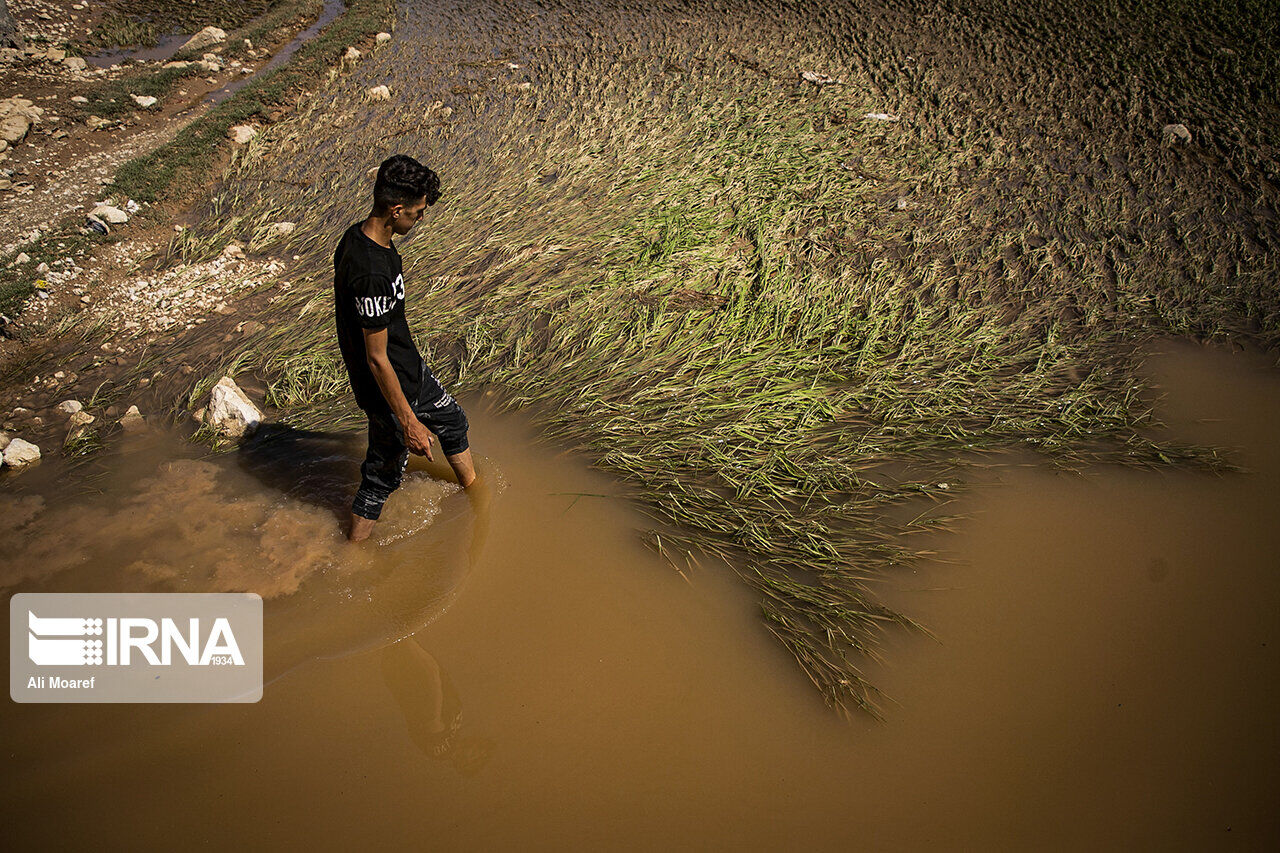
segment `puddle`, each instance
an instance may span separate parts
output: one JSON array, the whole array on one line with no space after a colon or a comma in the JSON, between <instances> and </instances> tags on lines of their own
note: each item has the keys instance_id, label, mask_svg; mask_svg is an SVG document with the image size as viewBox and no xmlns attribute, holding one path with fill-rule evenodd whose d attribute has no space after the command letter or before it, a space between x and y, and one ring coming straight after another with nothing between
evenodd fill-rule
<instances>
[{"instance_id":1,"label":"puddle","mask_svg":"<svg viewBox=\"0 0 1280 853\"><path fill-rule=\"evenodd\" d=\"M819 849L1259 849L1280 839L1277 636L1280 463L1272 425L1280 414L1280 375L1261 358L1170 343L1151 365L1169 395L1161 411L1180 437L1236 445L1252 473L1232 476L1097 469L1082 477L1024 468L1002 470L955 507L974 514L938 546L951 561L886 583L884 593L941 641L897 635L867 674L894 699L884 723L838 720L760 622L755 600L726 567L707 564L682 576L637 540L645 521L607 477L539 442L526 420L465 399L480 464L505 483L485 512L425 470L388 505L382 548L352 549L335 537L360 439L285 433L253 459L166 459L160 446L114 460L91 484L103 494L44 501L29 521L60 530L19 540L32 561L0 561L22 591L188 588L230 581L226 561L265 590L274 677L257 705L170 706L4 705L0 747L8 758L1 812L15 842L36 842L56 820L60 841L121 840L140 848L171 847L176 839L252 847L519 848L813 847ZM148 520L169 506L170 525Z\"/></svg>"},{"instance_id":2,"label":"puddle","mask_svg":"<svg viewBox=\"0 0 1280 853\"><path fill-rule=\"evenodd\" d=\"M177 51L190 39L192 35L179 32L161 37L154 46L137 48L123 48L111 50L84 57L87 65L94 68L108 68L114 65L122 65L132 62L144 62L151 61L164 62L170 60Z\"/></svg>"},{"instance_id":3,"label":"puddle","mask_svg":"<svg viewBox=\"0 0 1280 853\"><path fill-rule=\"evenodd\" d=\"M217 104L245 86L250 80L287 62L296 51L313 38L344 11L345 7L343 0L325 0L323 9L319 18L287 44L278 50L266 64L251 75L244 75L234 80L227 85L206 95L203 101L208 104Z\"/></svg>"}]
</instances>

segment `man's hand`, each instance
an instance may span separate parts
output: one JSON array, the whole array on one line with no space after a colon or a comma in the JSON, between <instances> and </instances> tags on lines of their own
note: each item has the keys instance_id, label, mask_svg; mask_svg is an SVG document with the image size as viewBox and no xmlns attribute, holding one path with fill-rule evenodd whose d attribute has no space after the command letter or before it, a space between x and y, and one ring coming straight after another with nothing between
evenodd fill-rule
<instances>
[{"instance_id":1,"label":"man's hand","mask_svg":"<svg viewBox=\"0 0 1280 853\"><path fill-rule=\"evenodd\" d=\"M434 461L431 447L434 437L426 427L415 418L411 418L405 425L405 438L408 449L411 453L425 456L427 460Z\"/></svg>"},{"instance_id":2,"label":"man's hand","mask_svg":"<svg viewBox=\"0 0 1280 853\"><path fill-rule=\"evenodd\" d=\"M368 364L377 384L404 431L405 444L411 453L425 456L429 461L433 461L431 444L434 439L429 430L418 420L404 395L386 352L388 333L386 327L379 329L363 329Z\"/></svg>"}]
</instances>

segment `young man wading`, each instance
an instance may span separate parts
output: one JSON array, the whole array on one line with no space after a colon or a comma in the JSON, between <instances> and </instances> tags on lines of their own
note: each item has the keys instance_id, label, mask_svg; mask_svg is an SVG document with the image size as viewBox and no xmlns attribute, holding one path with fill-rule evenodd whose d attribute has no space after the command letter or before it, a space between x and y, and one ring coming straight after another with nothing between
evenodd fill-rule
<instances>
[{"instance_id":1,"label":"young man wading","mask_svg":"<svg viewBox=\"0 0 1280 853\"><path fill-rule=\"evenodd\" d=\"M380 164L373 192L374 202L369 218L346 229L335 251L335 307L338 341L357 403L368 417L368 451L361 468L362 480L353 502L349 539L357 542L368 538L387 498L400 486L410 452L432 459L433 432L463 488L470 488L476 479L468 439L468 421L462 408L440 385L415 348L405 316L405 290L400 257L392 242L393 235L405 235L421 219L427 205L439 199L439 180L435 173L409 156L395 155Z\"/></svg>"}]
</instances>

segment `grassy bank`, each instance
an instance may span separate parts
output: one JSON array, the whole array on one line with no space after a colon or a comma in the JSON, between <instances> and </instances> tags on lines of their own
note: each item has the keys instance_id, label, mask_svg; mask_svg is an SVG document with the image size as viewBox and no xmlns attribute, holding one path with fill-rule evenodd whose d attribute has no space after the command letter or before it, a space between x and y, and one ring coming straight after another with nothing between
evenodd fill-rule
<instances>
[{"instance_id":1,"label":"grassy bank","mask_svg":"<svg viewBox=\"0 0 1280 853\"><path fill-rule=\"evenodd\" d=\"M329 253L342 228L367 210L370 168L397 150L418 154L441 173L445 196L403 246L412 323L436 372L457 389L500 386L510 404L536 406L548 431L624 479L657 520L650 540L677 563L703 551L725 555L760 594L766 623L834 707L877 710L877 694L857 667L886 626L912 623L876 602L865 581L920 558L910 534L947 523L933 508L963 486L965 467L1023 448L1059 465L1228 466L1215 451L1160 438L1138 369L1140 344L1154 334L1240 335L1272 348L1280 340L1273 102L1261 87L1274 76L1275 34L1260 3L1222 24L1207 1L1174 20L1152 3L1104 3L1081 24L1054 28L1066 6L1044 1L1034 11L994 0L984 4L844 3L813 9L744 4L724 13L615 12L589 5L508 20L477 37L476 14L409 5L396 40L272 129L234 161L229 179L175 250L190 258L208 256L235 237L262 251L303 255L311 277L274 306L266 336L226 357L224 368L270 375L272 399L295 424L328 429L358 424L331 332ZM1192 75L1181 63L1221 41L1237 75ZM1165 141L1162 126L1179 120L1193 128L1190 146ZM284 242L270 238L269 224L284 219L300 225ZM392 102L368 102L365 87L389 84ZM221 373L216 371L193 389L193 403ZM1180 26L1203 27L1179 42Z\"/></svg>"},{"instance_id":2,"label":"grassy bank","mask_svg":"<svg viewBox=\"0 0 1280 853\"><path fill-rule=\"evenodd\" d=\"M182 196L194 187L205 184L218 158L218 151L230 128L236 124L272 121L273 109L291 105L299 94L325 75L327 69L337 64L349 45L365 41L391 23L392 0L351 0L345 13L297 51L287 65L258 75L232 96L186 127L170 143L122 165L108 191L112 193L151 202Z\"/></svg>"}]
</instances>

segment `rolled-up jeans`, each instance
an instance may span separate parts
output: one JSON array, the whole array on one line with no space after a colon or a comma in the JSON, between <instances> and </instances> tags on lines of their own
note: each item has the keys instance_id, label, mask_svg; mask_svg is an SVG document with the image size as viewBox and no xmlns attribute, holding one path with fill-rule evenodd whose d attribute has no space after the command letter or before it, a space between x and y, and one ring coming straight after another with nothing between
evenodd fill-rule
<instances>
[{"instance_id":1,"label":"rolled-up jeans","mask_svg":"<svg viewBox=\"0 0 1280 853\"><path fill-rule=\"evenodd\" d=\"M366 409L369 442L365 459L361 467L361 483L352 504L352 510L356 515L372 520L377 520L387 499L401 485L407 465L409 453L402 426L389 406L384 409ZM419 399L410 404L418 420L438 437L441 450L447 457L460 453L469 447L468 430L469 424L463 409L439 384L424 364Z\"/></svg>"}]
</instances>

